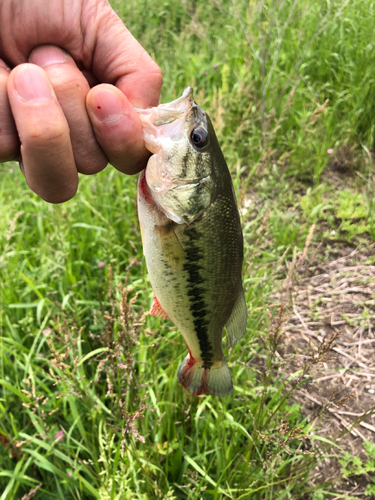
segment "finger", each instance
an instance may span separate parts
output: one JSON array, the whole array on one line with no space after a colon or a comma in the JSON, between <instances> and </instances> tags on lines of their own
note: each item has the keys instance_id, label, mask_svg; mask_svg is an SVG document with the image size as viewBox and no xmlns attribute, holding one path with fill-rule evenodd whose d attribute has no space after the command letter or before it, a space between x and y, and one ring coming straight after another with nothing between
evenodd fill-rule
<instances>
[{"instance_id":1,"label":"finger","mask_svg":"<svg viewBox=\"0 0 375 500\"><path fill-rule=\"evenodd\" d=\"M131 174L137 173L145 167L149 153L144 146L141 122L135 110L123 93L114 86L106 84L102 84L91 89L87 97L87 107L96 137L111 164L124 173Z\"/></svg>"},{"instance_id":2,"label":"finger","mask_svg":"<svg viewBox=\"0 0 375 500\"><path fill-rule=\"evenodd\" d=\"M0 58L0 163L14 159L18 156L19 150L19 141L17 132L9 103L7 91L7 81L9 77L10 70L4 62Z\"/></svg>"},{"instance_id":3,"label":"finger","mask_svg":"<svg viewBox=\"0 0 375 500\"><path fill-rule=\"evenodd\" d=\"M158 105L162 82L162 74L159 67L127 29L108 3L102 5L95 14L94 21L96 30L95 45L90 46L94 40L86 39L86 47L90 47L92 60L90 68L100 81L115 84L127 97L133 106L144 108ZM83 16L90 17L90 10L92 6L88 2L84 5Z\"/></svg>"},{"instance_id":4,"label":"finger","mask_svg":"<svg viewBox=\"0 0 375 500\"><path fill-rule=\"evenodd\" d=\"M90 89L88 81L78 68L70 55L56 46L50 45L37 47L31 54L28 61L43 68L46 72L69 125L70 135L76 166L78 171L85 174L94 174L104 169L108 161L96 140L86 108L86 96Z\"/></svg>"},{"instance_id":5,"label":"finger","mask_svg":"<svg viewBox=\"0 0 375 500\"><path fill-rule=\"evenodd\" d=\"M1 29L1 49L13 66L26 62L29 55L34 48L43 44L55 44L66 50L77 63L78 67L90 71L99 81L114 84L126 94L133 106L142 107L155 106L158 102L162 81L161 70L126 28L109 4L108 0L82 1L67 0L63 2L50 1L30 2L24 1L0 0L2 20Z\"/></svg>"},{"instance_id":6,"label":"finger","mask_svg":"<svg viewBox=\"0 0 375 500\"><path fill-rule=\"evenodd\" d=\"M8 81L8 96L21 144L21 153L26 181L30 188L44 200L54 203L60 203L73 197L76 192L78 184L78 177L71 145L68 125L62 110L57 100L47 76L43 69L31 64L21 64L11 71Z\"/></svg>"}]
</instances>

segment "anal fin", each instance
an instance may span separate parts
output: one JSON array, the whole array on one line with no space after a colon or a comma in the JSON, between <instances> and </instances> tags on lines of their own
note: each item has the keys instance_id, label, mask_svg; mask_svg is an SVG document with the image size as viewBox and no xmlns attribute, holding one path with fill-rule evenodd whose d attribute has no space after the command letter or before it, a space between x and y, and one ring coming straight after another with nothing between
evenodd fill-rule
<instances>
[{"instance_id":1,"label":"anal fin","mask_svg":"<svg viewBox=\"0 0 375 500\"><path fill-rule=\"evenodd\" d=\"M165 319L169 319L168 315L167 314L162 307L156 296L154 294L154 296L150 312L151 315Z\"/></svg>"},{"instance_id":2,"label":"anal fin","mask_svg":"<svg viewBox=\"0 0 375 500\"><path fill-rule=\"evenodd\" d=\"M241 288L231 314L225 326L226 330L227 338L229 342L230 347L232 347L242 338L244 334L246 329L247 319L247 307L244 292L242 286Z\"/></svg>"}]
</instances>

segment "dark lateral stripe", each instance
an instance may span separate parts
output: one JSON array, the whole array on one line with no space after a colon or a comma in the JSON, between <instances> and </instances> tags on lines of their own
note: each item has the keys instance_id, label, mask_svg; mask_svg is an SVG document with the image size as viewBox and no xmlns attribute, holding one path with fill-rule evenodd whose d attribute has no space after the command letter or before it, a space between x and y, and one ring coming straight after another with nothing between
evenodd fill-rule
<instances>
[{"instance_id":1,"label":"dark lateral stripe","mask_svg":"<svg viewBox=\"0 0 375 500\"><path fill-rule=\"evenodd\" d=\"M208 308L204 301L204 296L203 279L200 272L203 267L199 264L203 255L197 244L201 235L194 227L186 228L185 233L189 240L189 244L185 250L186 257L186 261L183 267L188 274L188 280L189 285L188 292L190 307L196 334L198 339L202 358L204 363L203 367L206 369L211 367L213 363L213 357L212 346L209 340L208 333L208 322L205 318L208 313Z\"/></svg>"}]
</instances>

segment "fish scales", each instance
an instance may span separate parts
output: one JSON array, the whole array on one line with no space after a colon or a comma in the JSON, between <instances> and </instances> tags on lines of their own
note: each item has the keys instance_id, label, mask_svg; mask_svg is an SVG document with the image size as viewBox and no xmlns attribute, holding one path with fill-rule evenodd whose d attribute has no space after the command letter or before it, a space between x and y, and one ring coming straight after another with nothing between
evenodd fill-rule
<instances>
[{"instance_id":1,"label":"fish scales","mask_svg":"<svg viewBox=\"0 0 375 500\"><path fill-rule=\"evenodd\" d=\"M144 251L151 283L155 294L156 314L166 316L178 327L189 348L189 353L181 364L178 375L180 381L193 395L208 392L221 396L229 395L232 390L232 379L222 349L223 328L227 326L227 333L231 345L241 338L246 327L246 306L242 285L243 240L239 216L230 175L210 121L204 112L193 102L191 89L187 89L181 99L151 110L139 111L143 123L146 146L154 153L145 171L140 174L138 193L138 207ZM208 147L196 148L191 143L194 132L204 135L203 130L209 138ZM174 120L168 121L168 108L171 115L178 109L179 114ZM160 107L166 122L160 119L158 112Z\"/></svg>"}]
</instances>

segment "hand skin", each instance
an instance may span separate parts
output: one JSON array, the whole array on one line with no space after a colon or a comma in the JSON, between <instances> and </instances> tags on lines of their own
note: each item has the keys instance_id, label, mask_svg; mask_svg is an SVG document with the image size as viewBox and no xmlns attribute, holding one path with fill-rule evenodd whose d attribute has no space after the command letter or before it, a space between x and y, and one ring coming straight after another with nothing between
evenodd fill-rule
<instances>
[{"instance_id":1,"label":"hand skin","mask_svg":"<svg viewBox=\"0 0 375 500\"><path fill-rule=\"evenodd\" d=\"M18 159L28 185L35 193L48 202L59 203L74 197L78 186L78 173L93 174L103 170L108 161L123 173L132 174L144 168L149 155L143 144L141 124L134 107L144 108L157 105L162 83L161 70L125 27L106 0L0 0L0 162Z\"/></svg>"}]
</instances>

